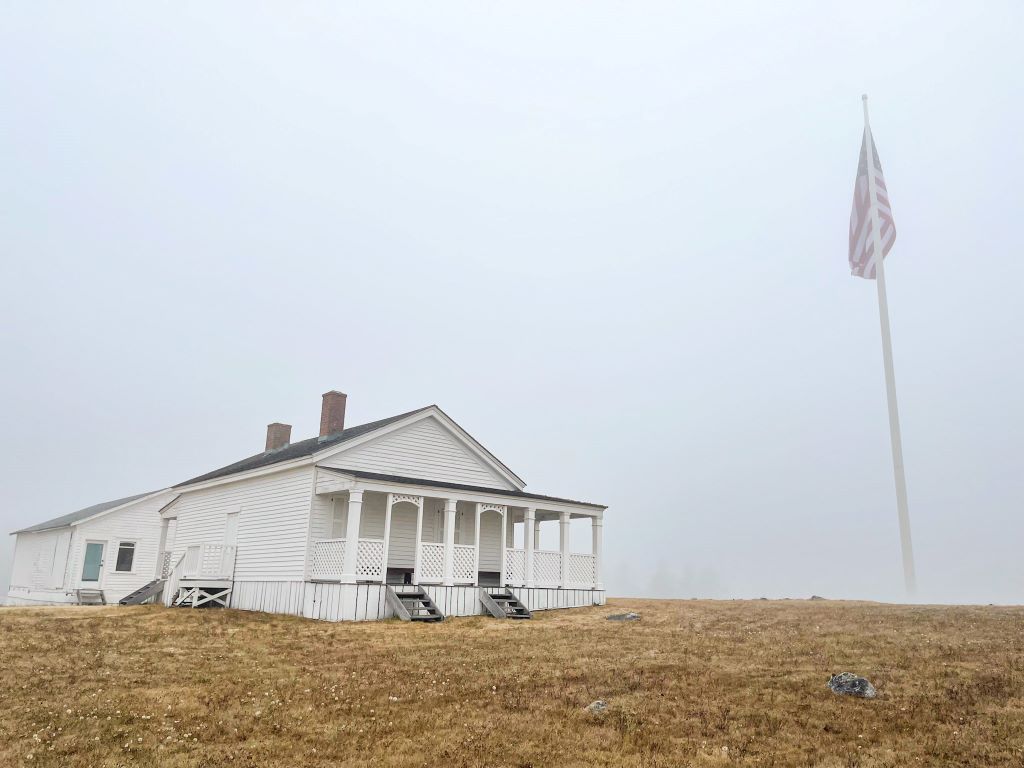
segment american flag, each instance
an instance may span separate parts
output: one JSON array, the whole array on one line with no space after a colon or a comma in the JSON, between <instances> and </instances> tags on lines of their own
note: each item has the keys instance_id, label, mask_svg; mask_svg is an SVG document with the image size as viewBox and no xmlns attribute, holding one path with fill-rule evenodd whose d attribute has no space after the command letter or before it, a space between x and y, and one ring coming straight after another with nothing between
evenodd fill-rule
<instances>
[{"instance_id":1,"label":"american flag","mask_svg":"<svg viewBox=\"0 0 1024 768\"><path fill-rule=\"evenodd\" d=\"M849 244L849 262L853 275L869 279L876 279L875 244L871 211L870 176L867 161L868 144L870 140L874 166L873 175L883 258L889 253L896 237L896 233L884 178L876 147L869 129L865 128L860 157L850 221Z\"/></svg>"}]
</instances>

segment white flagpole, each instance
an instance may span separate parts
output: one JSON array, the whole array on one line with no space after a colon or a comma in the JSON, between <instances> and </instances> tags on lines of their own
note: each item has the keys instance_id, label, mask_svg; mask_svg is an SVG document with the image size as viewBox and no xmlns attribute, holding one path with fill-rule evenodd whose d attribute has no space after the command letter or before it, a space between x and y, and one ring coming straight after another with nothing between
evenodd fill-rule
<instances>
[{"instance_id":1,"label":"white flagpole","mask_svg":"<svg viewBox=\"0 0 1024 768\"><path fill-rule=\"evenodd\" d=\"M884 271L884 264L875 186L874 146L869 124L867 98L866 94L862 96L864 113L866 145L866 161L869 183L870 205L872 220L874 258L878 295L890 432L905 585L908 596L914 597L916 585L901 437L895 382L888 307Z\"/></svg>"}]
</instances>

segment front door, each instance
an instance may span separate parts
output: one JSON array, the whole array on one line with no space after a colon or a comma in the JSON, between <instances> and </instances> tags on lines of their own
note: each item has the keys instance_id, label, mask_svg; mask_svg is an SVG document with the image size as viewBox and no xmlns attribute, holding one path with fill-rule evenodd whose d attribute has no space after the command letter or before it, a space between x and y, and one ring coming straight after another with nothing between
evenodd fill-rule
<instances>
[{"instance_id":1,"label":"front door","mask_svg":"<svg viewBox=\"0 0 1024 768\"><path fill-rule=\"evenodd\" d=\"M101 579L105 545L101 542L87 542L86 545L81 579L82 583L98 587Z\"/></svg>"}]
</instances>

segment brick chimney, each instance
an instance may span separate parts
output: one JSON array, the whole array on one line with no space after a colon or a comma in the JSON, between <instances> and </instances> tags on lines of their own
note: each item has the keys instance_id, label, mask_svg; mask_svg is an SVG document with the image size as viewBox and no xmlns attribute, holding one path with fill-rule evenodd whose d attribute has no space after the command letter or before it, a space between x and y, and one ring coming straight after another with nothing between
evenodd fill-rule
<instances>
[{"instance_id":1,"label":"brick chimney","mask_svg":"<svg viewBox=\"0 0 1024 768\"><path fill-rule=\"evenodd\" d=\"M291 425L276 422L268 425L267 429L266 444L265 451L272 451L286 446L290 443Z\"/></svg>"},{"instance_id":2,"label":"brick chimney","mask_svg":"<svg viewBox=\"0 0 1024 768\"><path fill-rule=\"evenodd\" d=\"M320 429L320 438L343 431L344 427L347 395L341 392L332 390L323 395Z\"/></svg>"}]
</instances>

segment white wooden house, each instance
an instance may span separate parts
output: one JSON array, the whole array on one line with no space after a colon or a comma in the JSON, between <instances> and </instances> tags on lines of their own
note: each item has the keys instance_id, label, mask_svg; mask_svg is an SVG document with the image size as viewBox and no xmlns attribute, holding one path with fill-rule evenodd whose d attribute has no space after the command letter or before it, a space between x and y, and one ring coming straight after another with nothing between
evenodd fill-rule
<instances>
[{"instance_id":1,"label":"white wooden house","mask_svg":"<svg viewBox=\"0 0 1024 768\"><path fill-rule=\"evenodd\" d=\"M155 537L161 544L154 575L164 581L162 597L167 605L219 604L241 609L286 613L330 620L375 620L392 616L429 618L485 613L527 616L531 610L604 604L601 561L603 505L527 492L524 481L435 405L355 427L344 425L346 395L334 391L324 394L319 436L290 443L290 425L269 424L264 451L166 490L173 500L160 507ZM589 552L572 552L570 530L574 520L591 528ZM539 548L539 527L545 523L559 528L558 549Z\"/></svg>"},{"instance_id":2,"label":"white wooden house","mask_svg":"<svg viewBox=\"0 0 1024 768\"><path fill-rule=\"evenodd\" d=\"M153 580L158 571L158 563L163 546L160 540L160 512L177 495L167 489L99 504L17 531L10 585L7 600L8 604L23 605L77 603L87 593L91 598L98 593L107 601L116 602Z\"/></svg>"}]
</instances>

